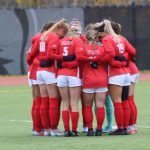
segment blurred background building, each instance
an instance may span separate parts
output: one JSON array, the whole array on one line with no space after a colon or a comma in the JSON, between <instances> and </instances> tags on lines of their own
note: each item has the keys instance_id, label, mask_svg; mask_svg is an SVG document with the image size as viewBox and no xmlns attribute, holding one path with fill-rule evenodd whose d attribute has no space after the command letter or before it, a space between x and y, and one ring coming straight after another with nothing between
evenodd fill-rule
<instances>
[{"instance_id":1,"label":"blurred background building","mask_svg":"<svg viewBox=\"0 0 150 150\"><path fill-rule=\"evenodd\" d=\"M25 62L25 54L31 45L31 37L40 31L43 24L49 21L57 21L63 17L70 21L73 17L77 18L81 21L83 28L90 22L96 22L106 18L119 22L122 26L122 34L130 40L134 45L137 49L137 64L140 70L150 70L150 29L149 31L150 23L150 0L0 0L0 64L0 74L6 75L7 74L13 75L14 74L25 74L27 70L27 66Z\"/></svg>"}]
</instances>

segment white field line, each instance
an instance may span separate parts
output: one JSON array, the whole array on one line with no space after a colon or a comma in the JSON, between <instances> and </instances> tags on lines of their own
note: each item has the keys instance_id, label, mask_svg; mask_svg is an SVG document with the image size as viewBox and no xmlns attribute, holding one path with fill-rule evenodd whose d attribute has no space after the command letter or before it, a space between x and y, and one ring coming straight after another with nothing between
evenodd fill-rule
<instances>
[{"instance_id":1,"label":"white field line","mask_svg":"<svg viewBox=\"0 0 150 150\"><path fill-rule=\"evenodd\" d=\"M11 122L21 122L28 123L32 123L32 121L30 120L17 120L13 119L9 120L4 120L0 119L0 122L8 122L6 121ZM138 128L150 129L150 126L140 125L138 125ZM113 125L113 129L116 129L118 127L114 126ZM79 123L77 124L82 125L82 123ZM60 122L60 124L63 124L63 122ZM92 125L96 126L96 124L94 124Z\"/></svg>"}]
</instances>

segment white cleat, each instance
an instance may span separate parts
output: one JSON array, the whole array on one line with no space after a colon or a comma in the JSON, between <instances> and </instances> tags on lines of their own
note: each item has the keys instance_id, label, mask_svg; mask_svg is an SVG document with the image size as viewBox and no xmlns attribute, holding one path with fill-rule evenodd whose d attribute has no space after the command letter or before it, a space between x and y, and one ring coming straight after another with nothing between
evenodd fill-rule
<instances>
[{"instance_id":1,"label":"white cleat","mask_svg":"<svg viewBox=\"0 0 150 150\"><path fill-rule=\"evenodd\" d=\"M87 133L88 131L88 127L83 127L82 132L83 133Z\"/></svg>"},{"instance_id":2,"label":"white cleat","mask_svg":"<svg viewBox=\"0 0 150 150\"><path fill-rule=\"evenodd\" d=\"M42 132L33 131L32 134L34 136L44 136L44 133Z\"/></svg>"},{"instance_id":3,"label":"white cleat","mask_svg":"<svg viewBox=\"0 0 150 150\"><path fill-rule=\"evenodd\" d=\"M49 130L44 130L44 136L51 136L51 131Z\"/></svg>"},{"instance_id":4,"label":"white cleat","mask_svg":"<svg viewBox=\"0 0 150 150\"><path fill-rule=\"evenodd\" d=\"M53 129L55 130L51 130L51 136L64 136L64 132L59 129Z\"/></svg>"},{"instance_id":5,"label":"white cleat","mask_svg":"<svg viewBox=\"0 0 150 150\"><path fill-rule=\"evenodd\" d=\"M127 131L129 135L137 134L138 130L137 132L137 126L135 125L130 125L132 126L128 126Z\"/></svg>"}]
</instances>

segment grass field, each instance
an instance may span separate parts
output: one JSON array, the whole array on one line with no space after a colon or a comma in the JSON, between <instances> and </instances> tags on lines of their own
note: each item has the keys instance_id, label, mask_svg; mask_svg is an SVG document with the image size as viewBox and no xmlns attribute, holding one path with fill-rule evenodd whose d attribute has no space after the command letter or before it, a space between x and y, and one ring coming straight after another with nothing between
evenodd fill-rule
<instances>
[{"instance_id":1,"label":"grass field","mask_svg":"<svg viewBox=\"0 0 150 150\"><path fill-rule=\"evenodd\" d=\"M95 150L99 149L106 150L150 150L150 82L142 82L137 84L136 91L136 100L138 105L139 113L138 123L139 127L139 132L137 135L129 136L119 136L113 137L105 135L101 137L87 137L83 135L79 137L75 138L51 137L33 137L31 134L30 110L31 104L31 99L30 88L26 86L15 86L7 87L9 86L0 87L0 150L49 150L47 149L56 150L84 150L82 149L89 150ZM60 128L63 129L62 124L60 121ZM80 123L82 122L80 116ZM81 130L81 123L79 127Z\"/></svg>"}]
</instances>

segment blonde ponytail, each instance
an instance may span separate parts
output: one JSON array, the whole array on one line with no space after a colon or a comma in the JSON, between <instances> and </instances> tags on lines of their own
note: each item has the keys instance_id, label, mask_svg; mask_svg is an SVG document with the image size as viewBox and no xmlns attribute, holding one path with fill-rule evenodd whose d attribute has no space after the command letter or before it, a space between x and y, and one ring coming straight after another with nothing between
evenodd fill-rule
<instances>
[{"instance_id":1,"label":"blonde ponytail","mask_svg":"<svg viewBox=\"0 0 150 150\"><path fill-rule=\"evenodd\" d=\"M45 32L44 32L42 37L41 38L42 41L44 41L46 37L47 37L49 33L54 32L59 28L57 27L61 27L61 26L66 28L67 30L68 28L68 26L65 19L64 18L54 24L52 27Z\"/></svg>"},{"instance_id":2,"label":"blonde ponytail","mask_svg":"<svg viewBox=\"0 0 150 150\"><path fill-rule=\"evenodd\" d=\"M111 25L111 22L109 20L105 20L103 21L105 25L104 27L104 31L106 34L110 34L115 40L118 44L120 42L119 37L114 31Z\"/></svg>"}]
</instances>

